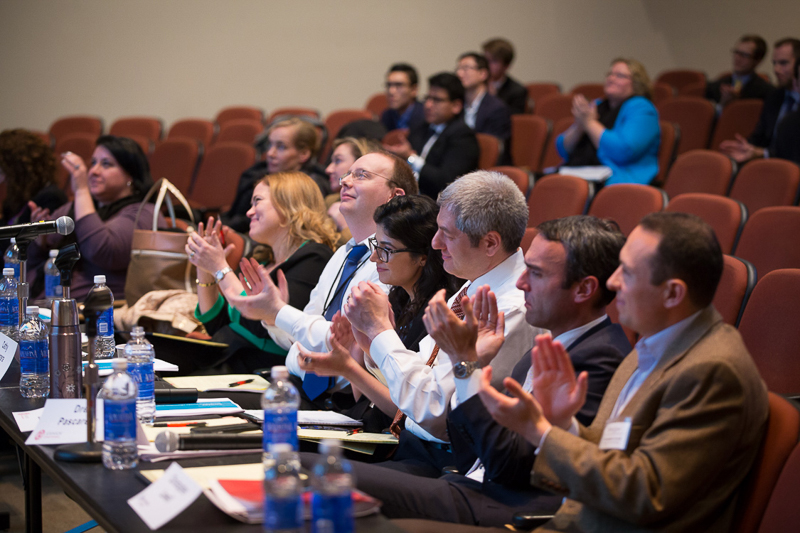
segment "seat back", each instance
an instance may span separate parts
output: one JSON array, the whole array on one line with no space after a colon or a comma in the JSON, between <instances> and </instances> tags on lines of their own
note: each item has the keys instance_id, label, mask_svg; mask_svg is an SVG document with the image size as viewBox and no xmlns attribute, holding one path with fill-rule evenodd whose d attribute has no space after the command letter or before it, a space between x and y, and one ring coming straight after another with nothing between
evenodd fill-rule
<instances>
[{"instance_id":1,"label":"seat back","mask_svg":"<svg viewBox=\"0 0 800 533\"><path fill-rule=\"evenodd\" d=\"M711 194L697 193L685 193L672 198L667 206L665 211L695 214L701 218L713 228L723 253L730 254L735 249L738 238L747 219L747 210L741 203L726 197Z\"/></svg>"},{"instance_id":2,"label":"seat back","mask_svg":"<svg viewBox=\"0 0 800 533\"><path fill-rule=\"evenodd\" d=\"M751 214L765 207L778 206L790 206L796 204L800 190L800 166L790 161L770 158L753 160L745 164L738 173L730 193L730 197L738 200L745 204Z\"/></svg>"},{"instance_id":3,"label":"seat back","mask_svg":"<svg viewBox=\"0 0 800 533\"><path fill-rule=\"evenodd\" d=\"M701 98L705 98L706 88L706 82L698 82L686 85L680 89L679 94L681 96L687 96Z\"/></svg>"},{"instance_id":4,"label":"seat back","mask_svg":"<svg viewBox=\"0 0 800 533\"><path fill-rule=\"evenodd\" d=\"M375 118L379 118L384 111L388 108L388 102L386 94L384 92L380 92L375 94L370 97L365 106L365 109L371 113Z\"/></svg>"},{"instance_id":5,"label":"seat back","mask_svg":"<svg viewBox=\"0 0 800 533\"><path fill-rule=\"evenodd\" d=\"M775 486L763 514L758 533L769 533L790 531L800 523L800 508L797 504L797 495L800 490L800 445L797 445L791 453L785 463Z\"/></svg>"},{"instance_id":6,"label":"seat back","mask_svg":"<svg viewBox=\"0 0 800 533\"><path fill-rule=\"evenodd\" d=\"M264 123L265 111L260 108L252 106L230 106L219 111L214 121L220 128L229 121L234 120L248 119Z\"/></svg>"},{"instance_id":7,"label":"seat back","mask_svg":"<svg viewBox=\"0 0 800 533\"><path fill-rule=\"evenodd\" d=\"M162 139L163 127L163 123L161 119L153 117L124 117L116 120L111 126L109 132L111 135L134 138L132 136L138 136L146 138L154 142Z\"/></svg>"},{"instance_id":8,"label":"seat back","mask_svg":"<svg viewBox=\"0 0 800 533\"><path fill-rule=\"evenodd\" d=\"M226 261L231 268L235 271L239 271L239 264L244 255L245 247L245 241L243 236L237 232L226 226L223 226L223 232L226 244L227 245L233 245L233 249L226 257Z\"/></svg>"},{"instance_id":9,"label":"seat back","mask_svg":"<svg viewBox=\"0 0 800 533\"><path fill-rule=\"evenodd\" d=\"M567 117L572 118L572 105L573 95L569 94L550 94L539 99L534 110L534 114L549 120L554 123L563 118Z\"/></svg>"},{"instance_id":10,"label":"seat back","mask_svg":"<svg viewBox=\"0 0 800 533\"><path fill-rule=\"evenodd\" d=\"M489 134L481 133L475 133L478 142L480 155L478 165L478 169L488 169L496 165L501 152L501 142L495 137Z\"/></svg>"},{"instance_id":11,"label":"seat back","mask_svg":"<svg viewBox=\"0 0 800 533\"><path fill-rule=\"evenodd\" d=\"M537 169L540 172L547 168L554 167L561 165L563 161L556 148L556 141L557 137L566 131L575 121L571 116L560 119L554 123L551 134L547 142L541 163Z\"/></svg>"},{"instance_id":12,"label":"seat back","mask_svg":"<svg viewBox=\"0 0 800 533\"><path fill-rule=\"evenodd\" d=\"M711 149L718 150L721 142L735 139L737 134L747 138L753 131L759 119L763 105L763 101L759 99L743 99L734 101L725 106L717 121L710 145Z\"/></svg>"},{"instance_id":13,"label":"seat back","mask_svg":"<svg viewBox=\"0 0 800 533\"><path fill-rule=\"evenodd\" d=\"M533 170L538 170L550 131L550 123L542 117L534 115L517 114L511 116L511 138L510 147L512 164L517 167L523 167Z\"/></svg>"},{"instance_id":14,"label":"seat back","mask_svg":"<svg viewBox=\"0 0 800 533\"><path fill-rule=\"evenodd\" d=\"M213 208L225 208L231 204L234 198L241 173L254 164L256 159L256 153L254 147L241 143L231 142L229 143L217 143L208 150L204 156L188 198L194 206Z\"/></svg>"},{"instance_id":15,"label":"seat back","mask_svg":"<svg viewBox=\"0 0 800 533\"><path fill-rule=\"evenodd\" d=\"M671 198L684 193L705 193L726 196L736 167L733 161L721 153L708 150L694 150L679 155L668 172L664 188Z\"/></svg>"},{"instance_id":16,"label":"seat back","mask_svg":"<svg viewBox=\"0 0 800 533\"><path fill-rule=\"evenodd\" d=\"M752 468L740 488L739 500L740 504L736 511L734 533L756 533L773 494L787 459L796 447L800 430L800 413L789 401L772 392L769 392L769 417L765 436ZM776 528L768 531L782 531ZM793 493L796 500L797 493Z\"/></svg>"},{"instance_id":17,"label":"seat back","mask_svg":"<svg viewBox=\"0 0 800 533\"><path fill-rule=\"evenodd\" d=\"M749 262L730 255L723 255L724 263L723 272L713 302L714 306L722 316L724 321L733 326L738 326L742 314L747 301L756 283L757 277L755 267Z\"/></svg>"},{"instance_id":18,"label":"seat back","mask_svg":"<svg viewBox=\"0 0 800 533\"><path fill-rule=\"evenodd\" d=\"M705 149L708 145L716 114L715 106L708 100L698 97L679 96L663 101L657 105L660 120L678 124L681 132L681 142L678 148L678 156L690 150Z\"/></svg>"},{"instance_id":19,"label":"seat back","mask_svg":"<svg viewBox=\"0 0 800 533\"><path fill-rule=\"evenodd\" d=\"M542 83L531 83L526 85L528 92L527 114L535 111L536 105L539 99L548 95L561 93L561 86L556 83L551 83L546 82Z\"/></svg>"},{"instance_id":20,"label":"seat back","mask_svg":"<svg viewBox=\"0 0 800 533\"><path fill-rule=\"evenodd\" d=\"M177 137L164 140L156 146L150 158L150 168L154 181L165 177L171 182L186 196L191 188L193 178L197 169L202 151L202 146L198 140L194 139Z\"/></svg>"},{"instance_id":21,"label":"seat back","mask_svg":"<svg viewBox=\"0 0 800 533\"><path fill-rule=\"evenodd\" d=\"M183 119L172 124L167 135L167 139L182 138L194 139L202 143L202 147L206 148L210 146L214 135L215 129L214 123L205 119Z\"/></svg>"},{"instance_id":22,"label":"seat back","mask_svg":"<svg viewBox=\"0 0 800 533\"><path fill-rule=\"evenodd\" d=\"M627 237L633 229L645 215L663 210L667 204L668 198L664 191L655 187L637 184L617 184L604 187L596 195L589 209L588 214L613 220L618 224L623 234Z\"/></svg>"},{"instance_id":23,"label":"seat back","mask_svg":"<svg viewBox=\"0 0 800 533\"><path fill-rule=\"evenodd\" d=\"M229 120L222 126L213 144L224 142L241 142L249 145L253 144L257 136L262 132L263 128L262 122L249 119Z\"/></svg>"},{"instance_id":24,"label":"seat back","mask_svg":"<svg viewBox=\"0 0 800 533\"><path fill-rule=\"evenodd\" d=\"M322 150L318 159L322 162L326 161L329 154L333 140L336 139L340 129L347 124L359 120L372 120L372 114L368 111L361 109L343 109L334 111L327 115L324 122L328 133L328 138Z\"/></svg>"},{"instance_id":25,"label":"seat back","mask_svg":"<svg viewBox=\"0 0 800 533\"><path fill-rule=\"evenodd\" d=\"M316 109L303 107L285 107L276 109L270 114L266 124L271 125L277 117L284 116L306 116L317 120L320 118L320 114Z\"/></svg>"},{"instance_id":26,"label":"seat back","mask_svg":"<svg viewBox=\"0 0 800 533\"><path fill-rule=\"evenodd\" d=\"M130 134L125 136L136 142L140 147L147 158L149 159L153 151L154 147L156 143L149 137L144 135L134 134Z\"/></svg>"},{"instance_id":27,"label":"seat back","mask_svg":"<svg viewBox=\"0 0 800 533\"><path fill-rule=\"evenodd\" d=\"M661 139L658 154L658 160L659 168L658 173L654 181L660 184L664 182L674 160L680 140L680 130L679 125L664 121L660 121Z\"/></svg>"},{"instance_id":28,"label":"seat back","mask_svg":"<svg viewBox=\"0 0 800 533\"><path fill-rule=\"evenodd\" d=\"M592 198L594 191L593 184L578 177L554 174L543 177L536 182L531 192L528 202L529 214L528 227L534 227L545 221L585 213Z\"/></svg>"},{"instance_id":29,"label":"seat back","mask_svg":"<svg viewBox=\"0 0 800 533\"><path fill-rule=\"evenodd\" d=\"M702 84L704 87L706 83L706 77L704 72L690 69L674 69L661 72L655 81L658 83L664 83L673 87L678 95L683 94L682 89L688 85L697 84Z\"/></svg>"},{"instance_id":30,"label":"seat back","mask_svg":"<svg viewBox=\"0 0 800 533\"><path fill-rule=\"evenodd\" d=\"M523 169L512 166L497 166L487 169L489 170L501 173L509 177L517 186L526 198L527 200L530 190L530 186L532 179L530 174Z\"/></svg>"},{"instance_id":31,"label":"seat back","mask_svg":"<svg viewBox=\"0 0 800 533\"><path fill-rule=\"evenodd\" d=\"M674 89L671 85L661 82L657 82L653 84L653 103L656 105L667 100L672 98L676 95Z\"/></svg>"},{"instance_id":32,"label":"seat back","mask_svg":"<svg viewBox=\"0 0 800 533\"><path fill-rule=\"evenodd\" d=\"M526 229L520 245L521 249L522 249L523 253L526 253L538 231L537 229L532 227L525 228Z\"/></svg>"},{"instance_id":33,"label":"seat back","mask_svg":"<svg viewBox=\"0 0 800 533\"><path fill-rule=\"evenodd\" d=\"M604 84L600 83L583 83L575 86L571 89L570 94L574 95L579 94L583 95L590 102L597 99L605 97Z\"/></svg>"},{"instance_id":34,"label":"seat back","mask_svg":"<svg viewBox=\"0 0 800 533\"><path fill-rule=\"evenodd\" d=\"M800 235L800 207L791 207L769 207L761 209L751 216L744 228L738 245L736 249L736 255L751 262L755 266L760 280L766 274L774 270L786 268L800 268L800 245L798 245L798 235Z\"/></svg>"},{"instance_id":35,"label":"seat back","mask_svg":"<svg viewBox=\"0 0 800 533\"><path fill-rule=\"evenodd\" d=\"M49 129L49 134L57 144L64 136L76 133L84 133L93 136L95 139L101 135L103 131L103 122L101 118L92 116L79 116L73 116L63 117L53 122Z\"/></svg>"},{"instance_id":36,"label":"seat back","mask_svg":"<svg viewBox=\"0 0 800 533\"><path fill-rule=\"evenodd\" d=\"M782 394L800 394L800 358L797 353L800 342L800 304L800 269L779 269L760 276L746 305L738 329L769 390Z\"/></svg>"}]
</instances>

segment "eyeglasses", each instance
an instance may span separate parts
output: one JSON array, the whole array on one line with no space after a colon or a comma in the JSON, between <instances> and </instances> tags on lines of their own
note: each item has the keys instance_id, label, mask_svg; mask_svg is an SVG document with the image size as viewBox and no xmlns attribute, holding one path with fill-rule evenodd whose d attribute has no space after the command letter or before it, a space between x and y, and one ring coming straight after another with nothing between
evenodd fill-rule
<instances>
[{"instance_id":1,"label":"eyeglasses","mask_svg":"<svg viewBox=\"0 0 800 533\"><path fill-rule=\"evenodd\" d=\"M352 177L354 181L363 181L368 180L370 175L374 175L390 182L391 178L369 171L362 169L356 169L354 170L350 170L342 176L339 180L339 184L341 185L344 179L348 177L348 176Z\"/></svg>"},{"instance_id":2,"label":"eyeglasses","mask_svg":"<svg viewBox=\"0 0 800 533\"><path fill-rule=\"evenodd\" d=\"M430 101L436 104L448 102L451 100L448 98L438 97L430 95L426 95L424 99L426 101Z\"/></svg>"},{"instance_id":3,"label":"eyeglasses","mask_svg":"<svg viewBox=\"0 0 800 533\"><path fill-rule=\"evenodd\" d=\"M408 87L410 87L410 84L405 83L401 82L385 82L385 87L387 90L392 89L402 89Z\"/></svg>"},{"instance_id":4,"label":"eyeglasses","mask_svg":"<svg viewBox=\"0 0 800 533\"><path fill-rule=\"evenodd\" d=\"M731 49L731 53L736 56L748 59L752 59L754 56L754 54L742 51L735 49Z\"/></svg>"},{"instance_id":5,"label":"eyeglasses","mask_svg":"<svg viewBox=\"0 0 800 533\"><path fill-rule=\"evenodd\" d=\"M633 77L631 75L618 72L610 71L606 73L606 77L613 77L617 79L626 80L630 79Z\"/></svg>"},{"instance_id":6,"label":"eyeglasses","mask_svg":"<svg viewBox=\"0 0 800 533\"><path fill-rule=\"evenodd\" d=\"M473 65L465 64L463 65L458 65L455 70L456 72L470 70L479 70L481 69L477 65Z\"/></svg>"},{"instance_id":7,"label":"eyeglasses","mask_svg":"<svg viewBox=\"0 0 800 533\"><path fill-rule=\"evenodd\" d=\"M377 257L382 263L388 263L392 255L397 253L404 252L421 254L425 254L427 252L407 248L399 249L390 249L379 246L377 241L373 236L367 241L371 250L376 253Z\"/></svg>"}]
</instances>

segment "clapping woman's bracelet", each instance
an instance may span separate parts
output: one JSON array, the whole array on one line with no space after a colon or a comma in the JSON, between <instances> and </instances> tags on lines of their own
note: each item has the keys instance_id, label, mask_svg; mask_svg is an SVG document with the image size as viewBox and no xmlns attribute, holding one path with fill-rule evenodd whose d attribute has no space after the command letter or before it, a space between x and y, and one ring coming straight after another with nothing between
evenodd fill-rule
<instances>
[{"instance_id":1,"label":"clapping woman's bracelet","mask_svg":"<svg viewBox=\"0 0 800 533\"><path fill-rule=\"evenodd\" d=\"M216 280L212 282L208 283L201 282L199 279L196 279L196 285L200 287L211 287L217 284L217 282Z\"/></svg>"}]
</instances>

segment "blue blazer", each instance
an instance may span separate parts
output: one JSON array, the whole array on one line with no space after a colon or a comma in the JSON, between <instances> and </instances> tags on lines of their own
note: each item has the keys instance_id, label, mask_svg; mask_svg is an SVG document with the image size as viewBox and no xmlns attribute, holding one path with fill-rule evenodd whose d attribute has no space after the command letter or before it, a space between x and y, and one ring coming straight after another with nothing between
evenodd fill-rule
<instances>
[{"instance_id":1,"label":"blue blazer","mask_svg":"<svg viewBox=\"0 0 800 533\"><path fill-rule=\"evenodd\" d=\"M658 112L653 104L646 97L634 96L625 101L621 107L613 128L608 129L602 134L597 151L597 156L601 163L612 169L612 175L605 184L629 183L649 184L658 173L658 152L660 144L660 129ZM559 154L566 160L569 155L564 146L564 134L557 138L556 144Z\"/></svg>"}]
</instances>

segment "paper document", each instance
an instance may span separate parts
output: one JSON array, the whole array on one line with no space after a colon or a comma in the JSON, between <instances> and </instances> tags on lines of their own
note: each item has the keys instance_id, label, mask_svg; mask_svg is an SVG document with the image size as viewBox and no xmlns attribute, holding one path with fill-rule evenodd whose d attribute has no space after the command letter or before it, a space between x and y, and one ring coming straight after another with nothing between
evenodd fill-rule
<instances>
[{"instance_id":1,"label":"paper document","mask_svg":"<svg viewBox=\"0 0 800 533\"><path fill-rule=\"evenodd\" d=\"M18 425L20 432L26 432L33 431L38 423L42 413L44 411L44 407L29 411L17 412L13 412L13 415Z\"/></svg>"},{"instance_id":2,"label":"paper document","mask_svg":"<svg viewBox=\"0 0 800 533\"><path fill-rule=\"evenodd\" d=\"M213 415L229 415L244 412L242 408L228 398L198 398L197 403L169 404L156 404L156 418L161 417L171 417Z\"/></svg>"},{"instance_id":3,"label":"paper document","mask_svg":"<svg viewBox=\"0 0 800 533\"><path fill-rule=\"evenodd\" d=\"M154 371L159 372L177 372L180 368L176 365L156 358L154 362ZM103 359L95 362L98 366L98 375L102 377L110 375L112 372L112 359ZM87 361L83 361L83 368L85 369L88 363Z\"/></svg>"},{"instance_id":4,"label":"paper document","mask_svg":"<svg viewBox=\"0 0 800 533\"><path fill-rule=\"evenodd\" d=\"M298 418L298 425L303 426L335 426L360 427L364 424L362 422L342 414L331 411L314 411L300 410L297 412ZM263 410L255 410L246 410L245 413L254 417L263 422Z\"/></svg>"},{"instance_id":5,"label":"paper document","mask_svg":"<svg viewBox=\"0 0 800 533\"><path fill-rule=\"evenodd\" d=\"M177 388L194 388L201 392L210 391L219 391L252 392L261 393L269 387L269 382L260 376L253 374L231 374L227 375L196 376L176 377L170 377L163 380Z\"/></svg>"},{"instance_id":6,"label":"paper document","mask_svg":"<svg viewBox=\"0 0 800 533\"><path fill-rule=\"evenodd\" d=\"M179 464L174 463L165 471L165 475L136 495L128 500L128 504L147 525L151 530L155 530L167 523L193 503L202 493L201 487L194 482L191 477L185 474Z\"/></svg>"},{"instance_id":7,"label":"paper document","mask_svg":"<svg viewBox=\"0 0 800 533\"><path fill-rule=\"evenodd\" d=\"M389 444L398 444L398 439L391 434L358 432L353 434L348 434L349 432L345 430L323 430L298 428L298 437L303 440L316 441L324 439L337 439L345 443L351 442L356 443Z\"/></svg>"},{"instance_id":8,"label":"paper document","mask_svg":"<svg viewBox=\"0 0 800 533\"><path fill-rule=\"evenodd\" d=\"M596 166L566 167L561 166L557 174L575 176L583 179L589 181L601 182L607 180L612 175L612 171L608 166Z\"/></svg>"}]
</instances>

